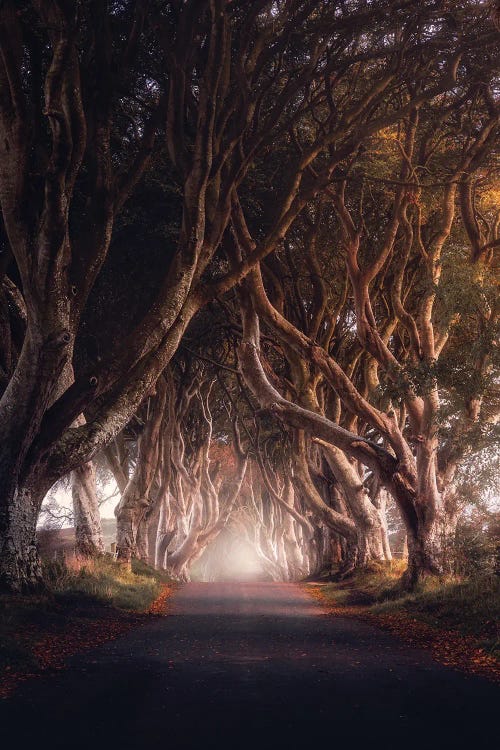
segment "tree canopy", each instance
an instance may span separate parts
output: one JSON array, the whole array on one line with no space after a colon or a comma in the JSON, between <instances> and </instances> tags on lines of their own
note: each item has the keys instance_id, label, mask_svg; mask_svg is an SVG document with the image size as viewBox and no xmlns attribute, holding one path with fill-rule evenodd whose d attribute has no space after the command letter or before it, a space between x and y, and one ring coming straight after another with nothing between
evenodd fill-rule
<instances>
[{"instance_id":1,"label":"tree canopy","mask_svg":"<svg viewBox=\"0 0 500 750\"><path fill-rule=\"evenodd\" d=\"M409 541L408 585L445 570L462 508L463 477L472 460L493 462L498 414L498 305L495 252L500 245L498 162L498 14L493 6L470 0L324 2L320 0L190 1L5 0L0 7L0 331L0 582L14 591L38 585L40 574L35 529L44 495L70 471L81 553L101 552L94 462L107 461L122 495L117 510L118 558L149 557L181 578L223 528L241 529L273 575L303 577L333 560L346 572L373 559L390 559L385 503L396 504Z\"/></svg>"}]
</instances>

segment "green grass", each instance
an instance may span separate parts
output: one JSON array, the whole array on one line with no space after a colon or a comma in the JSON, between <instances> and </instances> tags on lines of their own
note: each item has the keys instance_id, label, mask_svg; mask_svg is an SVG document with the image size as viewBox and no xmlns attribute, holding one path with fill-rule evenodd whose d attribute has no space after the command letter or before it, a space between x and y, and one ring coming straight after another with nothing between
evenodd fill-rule
<instances>
[{"instance_id":1,"label":"green grass","mask_svg":"<svg viewBox=\"0 0 500 750\"><path fill-rule=\"evenodd\" d=\"M44 577L49 589L58 601L69 603L85 599L126 610L145 611L160 593L163 583L169 583L168 577L139 561L133 561L131 570L105 556L98 559L89 561L81 566L73 567L58 563L49 563L44 566Z\"/></svg>"},{"instance_id":2,"label":"green grass","mask_svg":"<svg viewBox=\"0 0 500 750\"><path fill-rule=\"evenodd\" d=\"M377 603L370 609L376 613L389 613L401 610L413 617L437 628L455 630L474 638L479 645L500 659L500 640L499 636L500 614L500 580L493 576L487 576L461 582L453 581L436 582L417 592L403 596L393 601L388 600Z\"/></svg>"},{"instance_id":3,"label":"green grass","mask_svg":"<svg viewBox=\"0 0 500 750\"><path fill-rule=\"evenodd\" d=\"M433 579L425 580L414 593L407 593L401 588L400 581L404 566L399 560L388 563L375 563L365 570L357 571L349 580L326 584L321 587L322 594L333 604L348 606L367 606L369 611L377 614L404 613L431 626L444 630L454 630L474 638L481 647L500 658L500 645L498 629L500 621L500 579L492 575L479 576L473 580Z\"/></svg>"},{"instance_id":4,"label":"green grass","mask_svg":"<svg viewBox=\"0 0 500 750\"><path fill-rule=\"evenodd\" d=\"M52 635L57 639L76 627L88 629L90 621L106 622L110 619L133 617L135 613L146 612L162 590L162 585L170 582L167 576L138 561L134 561L131 570L116 562L109 555L83 563L68 563L44 562L43 573L47 592L34 596L0 596L0 671L6 668L15 671L36 671L37 663L33 653L34 645L41 636Z\"/></svg>"},{"instance_id":5,"label":"green grass","mask_svg":"<svg viewBox=\"0 0 500 750\"><path fill-rule=\"evenodd\" d=\"M402 561L394 561L386 563L372 563L367 567L356 571L344 581L324 584L321 592L333 603L340 605L371 605L378 601L396 598L401 595L400 581L406 566Z\"/></svg>"}]
</instances>

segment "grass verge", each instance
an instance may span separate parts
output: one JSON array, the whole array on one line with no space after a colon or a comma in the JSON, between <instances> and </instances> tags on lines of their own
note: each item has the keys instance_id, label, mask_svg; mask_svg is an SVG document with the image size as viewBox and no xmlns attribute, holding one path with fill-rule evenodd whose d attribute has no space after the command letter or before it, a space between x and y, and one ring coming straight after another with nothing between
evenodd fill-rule
<instances>
[{"instance_id":1,"label":"grass verge","mask_svg":"<svg viewBox=\"0 0 500 750\"><path fill-rule=\"evenodd\" d=\"M107 556L100 558L82 563L76 562L71 564L49 563L44 566L44 576L47 586L57 601L69 604L85 600L110 606L121 609L139 612L146 611L161 592L163 584L170 583L170 579L142 562L134 560L130 569Z\"/></svg>"},{"instance_id":2,"label":"grass verge","mask_svg":"<svg viewBox=\"0 0 500 750\"><path fill-rule=\"evenodd\" d=\"M65 564L51 562L44 565L44 578L48 590L42 596L0 596L0 696L7 696L19 682L50 668L61 668L68 656L114 638L143 622L149 615L164 614L167 600L173 589L171 582L165 575L136 560L130 570L106 556L83 563L76 561Z\"/></svg>"},{"instance_id":3,"label":"grass verge","mask_svg":"<svg viewBox=\"0 0 500 750\"><path fill-rule=\"evenodd\" d=\"M335 614L360 617L389 630L417 645L430 648L438 661L455 666L460 666L496 679L500 678L500 582L496 576L479 577L474 580L439 580L427 581L411 594L402 590L399 584L404 565L398 561L384 564L373 564L367 570L358 571L348 580L317 585L313 594Z\"/></svg>"}]
</instances>

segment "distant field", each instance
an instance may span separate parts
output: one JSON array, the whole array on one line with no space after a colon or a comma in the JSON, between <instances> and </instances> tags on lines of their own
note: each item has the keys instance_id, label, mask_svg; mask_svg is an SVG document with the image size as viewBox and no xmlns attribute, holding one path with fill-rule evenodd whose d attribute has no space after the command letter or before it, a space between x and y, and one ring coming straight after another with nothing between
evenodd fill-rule
<instances>
[{"instance_id":1,"label":"distant field","mask_svg":"<svg viewBox=\"0 0 500 750\"><path fill-rule=\"evenodd\" d=\"M54 552L63 552L70 555L73 550L75 543L74 528L53 529L55 530L40 529L38 532L38 540L40 553L43 558L51 558ZM102 519L102 525L103 537L106 551L109 552L111 544L115 541L116 535L116 519Z\"/></svg>"}]
</instances>

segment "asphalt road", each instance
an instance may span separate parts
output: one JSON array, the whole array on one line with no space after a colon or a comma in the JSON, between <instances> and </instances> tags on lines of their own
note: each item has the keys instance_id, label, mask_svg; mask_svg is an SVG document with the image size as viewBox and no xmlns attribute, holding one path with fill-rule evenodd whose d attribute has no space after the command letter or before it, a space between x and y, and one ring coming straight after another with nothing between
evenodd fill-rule
<instances>
[{"instance_id":1,"label":"asphalt road","mask_svg":"<svg viewBox=\"0 0 500 750\"><path fill-rule=\"evenodd\" d=\"M71 659L67 669L24 684L12 698L0 702L0 747L5 748L166 748L304 748L407 748L469 747L473 739L475 750L496 746L500 690L490 682L437 665L427 652L411 648L394 637L365 623L328 615L301 588L293 584L253 583L193 584L185 585L175 596L168 616L155 619L119 639Z\"/></svg>"}]
</instances>

